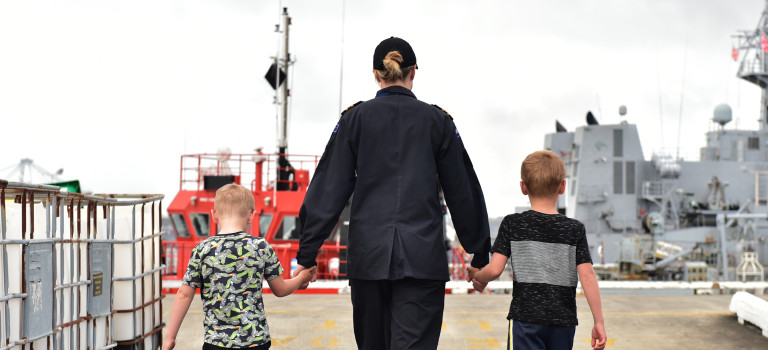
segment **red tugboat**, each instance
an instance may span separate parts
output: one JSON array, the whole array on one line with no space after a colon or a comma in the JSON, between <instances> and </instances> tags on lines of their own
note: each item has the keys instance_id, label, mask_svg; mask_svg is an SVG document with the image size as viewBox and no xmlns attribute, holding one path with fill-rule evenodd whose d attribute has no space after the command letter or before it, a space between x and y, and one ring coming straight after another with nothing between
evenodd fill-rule
<instances>
[{"instance_id":1,"label":"red tugboat","mask_svg":"<svg viewBox=\"0 0 768 350\"><path fill-rule=\"evenodd\" d=\"M181 156L179 191L167 209L174 231L175 241L163 241L165 261L164 289L169 292L175 292L183 278L191 251L197 243L216 233L217 229L211 218L216 190L229 183L237 183L249 188L255 196L257 221L249 228L249 234L265 238L275 250L285 270L283 277L288 279L295 264L294 258L299 246L299 212L309 184L311 174L319 162L320 156L287 154L287 100L289 92L285 78L287 69L291 62L288 50L288 29L291 20L287 13L287 9L283 9L281 32L284 40L282 54L278 56L267 74L267 79L277 91L276 102L281 107L278 122L278 154L263 154L260 148L253 154L232 154L226 149L214 154L193 154ZM346 242L347 225L337 225L333 233L323 245L318 257L318 278L326 280L345 278ZM304 292L330 292L330 290L309 289Z\"/></svg>"}]
</instances>

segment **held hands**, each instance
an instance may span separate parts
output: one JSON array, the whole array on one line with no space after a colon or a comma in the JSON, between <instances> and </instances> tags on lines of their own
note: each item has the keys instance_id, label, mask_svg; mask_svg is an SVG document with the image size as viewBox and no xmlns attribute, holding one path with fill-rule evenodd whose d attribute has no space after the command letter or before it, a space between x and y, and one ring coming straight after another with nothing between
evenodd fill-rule
<instances>
[{"instance_id":1,"label":"held hands","mask_svg":"<svg viewBox=\"0 0 768 350\"><path fill-rule=\"evenodd\" d=\"M473 287L476 291L481 292L486 288L487 284L488 283L483 283L475 279L475 275L480 271L480 269L470 266L469 266L467 270L467 280L468 282L472 282L473 286Z\"/></svg>"},{"instance_id":2,"label":"held hands","mask_svg":"<svg viewBox=\"0 0 768 350\"><path fill-rule=\"evenodd\" d=\"M470 282L474 279L475 275L480 271L480 269L470 266L467 269L467 281Z\"/></svg>"},{"instance_id":3,"label":"held hands","mask_svg":"<svg viewBox=\"0 0 768 350\"><path fill-rule=\"evenodd\" d=\"M595 323L592 330L592 336L591 344L594 350L601 350L605 348L607 339L607 336L605 331L605 327L603 323Z\"/></svg>"},{"instance_id":4,"label":"held hands","mask_svg":"<svg viewBox=\"0 0 768 350\"><path fill-rule=\"evenodd\" d=\"M305 280L299 288L301 290L306 289L310 282L315 282L317 278L317 267L315 266L309 269L308 269L301 265L297 265L297 266L293 272L291 278L295 278L301 274L305 270L310 274L310 278ZM301 277L304 278L306 277Z\"/></svg>"},{"instance_id":5,"label":"held hands","mask_svg":"<svg viewBox=\"0 0 768 350\"><path fill-rule=\"evenodd\" d=\"M311 280L312 281L316 280L317 268L317 266L314 266L308 269L303 269L303 270L299 272L298 277L299 279L308 284Z\"/></svg>"}]
</instances>

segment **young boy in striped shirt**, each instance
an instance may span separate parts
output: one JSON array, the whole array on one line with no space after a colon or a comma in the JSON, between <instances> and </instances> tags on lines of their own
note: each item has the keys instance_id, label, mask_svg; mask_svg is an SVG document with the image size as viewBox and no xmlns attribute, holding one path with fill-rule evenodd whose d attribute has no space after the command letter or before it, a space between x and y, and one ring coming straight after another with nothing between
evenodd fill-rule
<instances>
[{"instance_id":1,"label":"young boy in striped shirt","mask_svg":"<svg viewBox=\"0 0 768 350\"><path fill-rule=\"evenodd\" d=\"M601 306L598 284L594 271L583 224L558 213L556 206L559 195L564 194L566 169L563 160L551 151L537 151L526 157L521 168L521 189L523 194L529 196L531 209L523 213L509 215L504 218L491 251L493 255L490 263L481 270L469 266L469 279L480 283L480 287L499 276L503 272L507 259L510 259L513 272L513 298L507 318L509 322L508 349L572 349L576 325L578 324L575 299L577 282L581 279L582 287L593 315L592 344L593 349L604 349L607 340Z\"/></svg>"}]
</instances>

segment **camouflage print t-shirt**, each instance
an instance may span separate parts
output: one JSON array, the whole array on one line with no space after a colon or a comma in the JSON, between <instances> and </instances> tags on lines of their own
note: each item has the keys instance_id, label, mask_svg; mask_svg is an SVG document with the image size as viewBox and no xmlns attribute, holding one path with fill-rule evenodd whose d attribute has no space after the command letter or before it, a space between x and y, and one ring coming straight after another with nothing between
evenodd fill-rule
<instances>
[{"instance_id":1,"label":"camouflage print t-shirt","mask_svg":"<svg viewBox=\"0 0 768 350\"><path fill-rule=\"evenodd\" d=\"M264 239L241 233L219 234L202 241L194 248L182 283L194 288L200 288L203 305L205 334L203 342L222 347L241 348L261 345L267 343L270 339L262 298L262 281L275 279L283 273L283 269L273 249Z\"/></svg>"}]
</instances>

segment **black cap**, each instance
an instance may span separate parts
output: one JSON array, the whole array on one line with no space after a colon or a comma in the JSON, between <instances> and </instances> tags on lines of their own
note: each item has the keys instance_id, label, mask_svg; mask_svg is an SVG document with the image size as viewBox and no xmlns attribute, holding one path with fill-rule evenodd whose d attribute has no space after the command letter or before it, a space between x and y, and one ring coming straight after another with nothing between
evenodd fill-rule
<instances>
[{"instance_id":1,"label":"black cap","mask_svg":"<svg viewBox=\"0 0 768 350\"><path fill-rule=\"evenodd\" d=\"M403 62L401 63L401 67L407 67L416 65L417 63L415 54L408 42L400 38L392 37L384 40L375 48L373 59L373 68L377 70L386 70L383 61L388 53L394 51L398 51L403 58Z\"/></svg>"}]
</instances>

